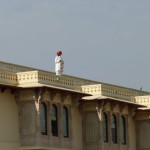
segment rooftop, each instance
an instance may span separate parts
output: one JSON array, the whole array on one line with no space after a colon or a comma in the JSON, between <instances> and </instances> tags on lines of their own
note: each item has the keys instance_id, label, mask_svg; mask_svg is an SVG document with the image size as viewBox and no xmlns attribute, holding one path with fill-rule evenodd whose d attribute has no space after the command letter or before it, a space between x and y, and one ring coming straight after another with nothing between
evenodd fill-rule
<instances>
[{"instance_id":1,"label":"rooftop","mask_svg":"<svg viewBox=\"0 0 150 150\"><path fill-rule=\"evenodd\" d=\"M57 80L58 76L56 76L54 72L50 72L42 70L38 70L34 68L12 64L0 61L0 84L3 85L18 87L26 88L33 87L46 87L61 88L69 90L76 92L86 93L88 94L95 95L97 94L114 98L116 98L128 101L136 102L140 103L141 102L143 98L142 96L146 96L150 95L150 93L145 91L142 91L130 88L120 86L104 83L97 81L90 80L72 76L67 75L63 75L59 77L59 80ZM145 105L149 105L150 101L148 104Z\"/></svg>"}]
</instances>

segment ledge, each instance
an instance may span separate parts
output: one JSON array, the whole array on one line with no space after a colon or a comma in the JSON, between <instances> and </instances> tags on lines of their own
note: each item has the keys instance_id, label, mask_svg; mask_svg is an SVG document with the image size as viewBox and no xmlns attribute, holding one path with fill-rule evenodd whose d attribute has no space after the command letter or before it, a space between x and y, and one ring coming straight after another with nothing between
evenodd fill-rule
<instances>
[{"instance_id":1,"label":"ledge","mask_svg":"<svg viewBox=\"0 0 150 150\"><path fill-rule=\"evenodd\" d=\"M85 93L93 95L98 94L115 98L131 101L137 103L141 103L145 105L145 101L141 98L135 99L135 96L142 96L149 95L150 93L148 92L138 90L119 86L115 85L108 84L96 81L84 79L82 78L70 76L68 75L56 76L55 73L46 71L38 70L33 69L35 68L31 68L3 62L0 61L0 85L17 87L21 87L25 88L33 86L33 85L57 88L62 88L78 92ZM25 72L20 72L20 71L24 71ZM149 101L148 104L150 103Z\"/></svg>"},{"instance_id":2,"label":"ledge","mask_svg":"<svg viewBox=\"0 0 150 150\"><path fill-rule=\"evenodd\" d=\"M61 148L57 147L59 148L53 147L21 147L17 150L74 150L71 148Z\"/></svg>"}]
</instances>

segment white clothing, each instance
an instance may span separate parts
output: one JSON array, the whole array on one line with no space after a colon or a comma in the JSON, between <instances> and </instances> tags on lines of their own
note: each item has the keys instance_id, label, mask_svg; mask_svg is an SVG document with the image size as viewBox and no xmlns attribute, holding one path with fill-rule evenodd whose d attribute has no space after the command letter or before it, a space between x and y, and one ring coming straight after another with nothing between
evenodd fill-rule
<instances>
[{"instance_id":1,"label":"white clothing","mask_svg":"<svg viewBox=\"0 0 150 150\"><path fill-rule=\"evenodd\" d=\"M56 56L55 59L55 69L56 75L62 75L64 64L63 60L62 60L61 56Z\"/></svg>"}]
</instances>

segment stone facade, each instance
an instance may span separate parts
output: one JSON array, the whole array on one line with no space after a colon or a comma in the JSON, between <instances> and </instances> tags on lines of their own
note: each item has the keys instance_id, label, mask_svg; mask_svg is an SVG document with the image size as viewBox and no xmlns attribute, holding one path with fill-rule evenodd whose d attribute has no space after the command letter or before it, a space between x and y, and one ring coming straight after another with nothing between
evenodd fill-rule
<instances>
[{"instance_id":1,"label":"stone facade","mask_svg":"<svg viewBox=\"0 0 150 150\"><path fill-rule=\"evenodd\" d=\"M62 150L146 150L150 149L149 139L150 137L149 131L150 127L149 117L150 119L150 99L149 92L137 90L90 80L64 75L57 80L57 76L52 72L43 71L28 67L2 62L0 62L0 120L1 118L0 127L0 149L7 150Z\"/></svg>"}]
</instances>

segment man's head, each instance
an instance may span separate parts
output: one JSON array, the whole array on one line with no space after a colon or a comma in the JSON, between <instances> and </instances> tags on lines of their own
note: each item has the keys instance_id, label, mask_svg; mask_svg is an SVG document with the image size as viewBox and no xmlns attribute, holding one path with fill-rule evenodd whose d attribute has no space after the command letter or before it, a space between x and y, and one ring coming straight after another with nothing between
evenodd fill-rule
<instances>
[{"instance_id":1,"label":"man's head","mask_svg":"<svg viewBox=\"0 0 150 150\"><path fill-rule=\"evenodd\" d=\"M57 55L60 56L62 55L62 51L57 51Z\"/></svg>"}]
</instances>

